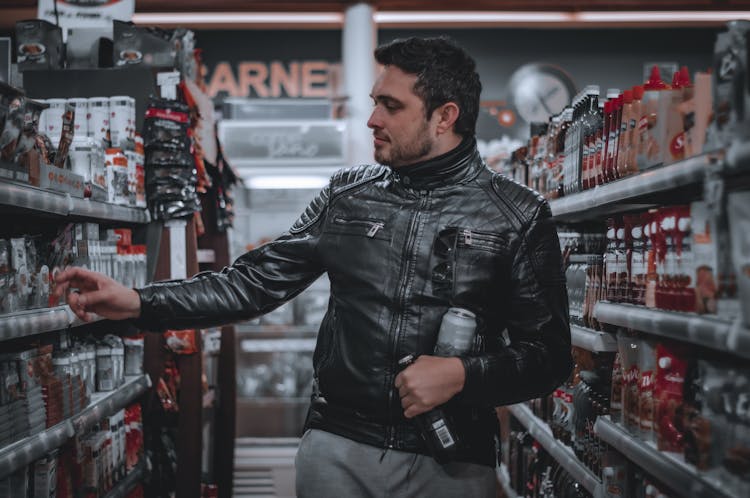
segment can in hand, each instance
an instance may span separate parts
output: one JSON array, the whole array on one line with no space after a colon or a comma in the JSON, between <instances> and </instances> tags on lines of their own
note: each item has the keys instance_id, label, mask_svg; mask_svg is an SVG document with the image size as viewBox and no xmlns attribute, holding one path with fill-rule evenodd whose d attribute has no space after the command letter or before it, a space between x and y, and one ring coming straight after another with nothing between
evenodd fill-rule
<instances>
[{"instance_id":1,"label":"can in hand","mask_svg":"<svg viewBox=\"0 0 750 498\"><path fill-rule=\"evenodd\" d=\"M439 331L436 345L434 351L434 355L443 357L456 356L471 350L476 330L476 315L467 309L451 307L448 310L443 317Z\"/></svg>"}]
</instances>

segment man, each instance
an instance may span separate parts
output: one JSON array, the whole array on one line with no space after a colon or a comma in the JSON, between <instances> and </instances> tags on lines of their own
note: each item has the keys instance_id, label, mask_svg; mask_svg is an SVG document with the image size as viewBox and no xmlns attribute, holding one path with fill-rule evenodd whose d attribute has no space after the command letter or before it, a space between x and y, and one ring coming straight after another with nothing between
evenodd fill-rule
<instances>
[{"instance_id":1,"label":"man","mask_svg":"<svg viewBox=\"0 0 750 498\"><path fill-rule=\"evenodd\" d=\"M126 289L105 277L78 269L65 270L57 281L81 290L68 298L71 308L83 319L91 311L112 319L132 318L145 330L203 327L255 317L294 297L326 271L331 282L331 295L314 354L315 386L305 431L296 460L298 496L494 497L497 423L493 407L548 394L568 377L572 366L566 292L557 237L547 203L532 191L488 170L478 155L474 138L481 86L474 62L463 50L444 38L409 38L377 48L375 58L385 67L371 90L374 108L367 125L373 130L376 165L340 170L285 235L244 255L220 273L203 273L182 282L155 283L138 290ZM445 358L432 355L441 321L449 307L463 307L476 314L478 339L470 354ZM444 408L453 419L460 446L451 463L439 464L429 455L413 417L445 404ZM401 372L398 360L411 353L418 359Z\"/></svg>"}]
</instances>

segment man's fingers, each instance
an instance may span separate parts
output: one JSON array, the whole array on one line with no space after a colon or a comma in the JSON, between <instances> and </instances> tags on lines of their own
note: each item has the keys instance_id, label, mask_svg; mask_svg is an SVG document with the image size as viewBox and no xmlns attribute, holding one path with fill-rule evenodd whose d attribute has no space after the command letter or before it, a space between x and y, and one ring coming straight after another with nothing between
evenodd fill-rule
<instances>
[{"instance_id":1,"label":"man's fingers","mask_svg":"<svg viewBox=\"0 0 750 498\"><path fill-rule=\"evenodd\" d=\"M92 311L98 305L105 301L109 300L109 296L107 292L101 290L92 291L86 292L79 294L78 300L81 306L87 310Z\"/></svg>"},{"instance_id":2,"label":"man's fingers","mask_svg":"<svg viewBox=\"0 0 750 498\"><path fill-rule=\"evenodd\" d=\"M66 284L71 287L88 290L96 289L100 280L100 275L92 271L77 267L72 267L66 269L58 274L55 279L57 284Z\"/></svg>"}]
</instances>

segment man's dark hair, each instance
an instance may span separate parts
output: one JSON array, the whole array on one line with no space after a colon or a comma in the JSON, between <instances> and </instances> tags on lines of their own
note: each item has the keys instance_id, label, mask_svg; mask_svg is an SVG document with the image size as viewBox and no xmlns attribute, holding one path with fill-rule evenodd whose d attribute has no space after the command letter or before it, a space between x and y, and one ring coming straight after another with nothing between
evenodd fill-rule
<instances>
[{"instance_id":1,"label":"man's dark hair","mask_svg":"<svg viewBox=\"0 0 750 498\"><path fill-rule=\"evenodd\" d=\"M425 106L427 120L436 108L448 102L455 102L461 111L454 127L456 133L465 138L474 135L480 102L481 84L474 60L466 51L446 37L421 38L412 37L405 39L398 39L375 49L375 57L378 63L385 65L392 65L407 73L418 75L413 90L422 100Z\"/></svg>"}]
</instances>

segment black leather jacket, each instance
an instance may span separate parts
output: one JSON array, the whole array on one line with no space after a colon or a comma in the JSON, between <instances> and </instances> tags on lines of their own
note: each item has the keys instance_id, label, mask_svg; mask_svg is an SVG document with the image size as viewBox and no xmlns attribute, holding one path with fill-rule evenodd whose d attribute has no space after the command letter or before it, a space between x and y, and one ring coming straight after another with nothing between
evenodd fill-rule
<instances>
[{"instance_id":1,"label":"black leather jacket","mask_svg":"<svg viewBox=\"0 0 750 498\"><path fill-rule=\"evenodd\" d=\"M375 446L422 453L427 452L413 423L405 419L394 383L398 360L408 354L432 354L441 319L450 306L466 307L477 314L478 338L473 352L461 357L467 374L464 389L448 403L463 445L457 459L494 466L497 420L493 408L548 394L566 379L572 368L567 298L558 240L548 204L533 191L489 170L480 159L473 140L467 140L448 154L424 163L394 170L377 165L340 170L286 234L244 255L220 273L201 273L184 282L156 283L138 291L143 305L139 326L149 330L203 327L256 317L293 298L327 271L331 284L331 295L326 315L321 325L313 361L317 384L306 427L318 428Z\"/></svg>"}]
</instances>

